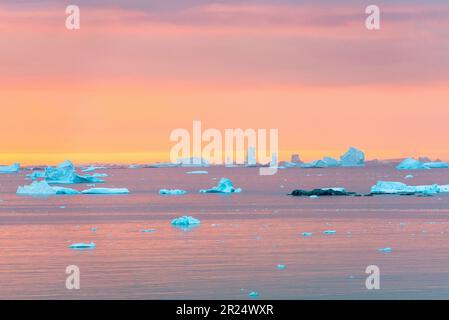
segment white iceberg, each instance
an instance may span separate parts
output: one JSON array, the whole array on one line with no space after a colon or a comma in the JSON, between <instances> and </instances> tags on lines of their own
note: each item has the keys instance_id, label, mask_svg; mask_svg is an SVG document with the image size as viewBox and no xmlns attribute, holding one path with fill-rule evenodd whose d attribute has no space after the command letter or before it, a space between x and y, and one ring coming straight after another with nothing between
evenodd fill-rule
<instances>
[{"instance_id":1,"label":"white iceberg","mask_svg":"<svg viewBox=\"0 0 449 320\"><path fill-rule=\"evenodd\" d=\"M200 170L195 170L197 171L191 171L185 173L187 174L208 174L208 171Z\"/></svg>"},{"instance_id":2,"label":"white iceberg","mask_svg":"<svg viewBox=\"0 0 449 320\"><path fill-rule=\"evenodd\" d=\"M45 170L45 179L48 183L61 184L91 183L96 183L103 182L105 181L96 177L88 176L81 176L76 173L74 165L68 160L55 167L47 167Z\"/></svg>"},{"instance_id":3,"label":"white iceberg","mask_svg":"<svg viewBox=\"0 0 449 320\"><path fill-rule=\"evenodd\" d=\"M18 163L14 163L13 165L7 166L0 166L0 174L13 173L17 173L20 169L20 164Z\"/></svg>"},{"instance_id":4,"label":"white iceberg","mask_svg":"<svg viewBox=\"0 0 449 320\"><path fill-rule=\"evenodd\" d=\"M348 151L340 157L340 165L343 167L364 166L365 164L365 156L363 152L353 147L350 147Z\"/></svg>"},{"instance_id":5,"label":"white iceberg","mask_svg":"<svg viewBox=\"0 0 449 320\"><path fill-rule=\"evenodd\" d=\"M96 244L92 242L88 243L75 243L69 246L69 248L74 249L92 249L96 247Z\"/></svg>"},{"instance_id":6,"label":"white iceberg","mask_svg":"<svg viewBox=\"0 0 449 320\"><path fill-rule=\"evenodd\" d=\"M192 217L193 216L181 216L183 217L176 218L171 221L171 224L175 226L185 226L196 225L200 224L200 220L197 219Z\"/></svg>"},{"instance_id":7,"label":"white iceberg","mask_svg":"<svg viewBox=\"0 0 449 320\"><path fill-rule=\"evenodd\" d=\"M44 196L57 195L66 195L79 194L80 192L74 189L61 187L55 187L51 186L45 181L34 181L31 185L19 186L16 193L18 195Z\"/></svg>"},{"instance_id":8,"label":"white iceberg","mask_svg":"<svg viewBox=\"0 0 449 320\"><path fill-rule=\"evenodd\" d=\"M82 193L85 194L128 194L130 193L128 189L124 188L90 188L92 189L83 190Z\"/></svg>"},{"instance_id":9,"label":"white iceberg","mask_svg":"<svg viewBox=\"0 0 449 320\"><path fill-rule=\"evenodd\" d=\"M438 184L430 185L425 185L411 186L400 182L396 182L378 181L376 185L372 186L371 191L372 194L432 194L449 192L449 185L436 185Z\"/></svg>"},{"instance_id":10,"label":"white iceberg","mask_svg":"<svg viewBox=\"0 0 449 320\"><path fill-rule=\"evenodd\" d=\"M187 191L179 189L160 189L159 192L160 195L183 195L187 193Z\"/></svg>"},{"instance_id":11,"label":"white iceberg","mask_svg":"<svg viewBox=\"0 0 449 320\"><path fill-rule=\"evenodd\" d=\"M219 181L217 186L213 187L210 189L203 189L198 192L202 193L239 193L243 190L240 188L235 188L233 185L232 181L226 178L221 178L221 180Z\"/></svg>"}]
</instances>

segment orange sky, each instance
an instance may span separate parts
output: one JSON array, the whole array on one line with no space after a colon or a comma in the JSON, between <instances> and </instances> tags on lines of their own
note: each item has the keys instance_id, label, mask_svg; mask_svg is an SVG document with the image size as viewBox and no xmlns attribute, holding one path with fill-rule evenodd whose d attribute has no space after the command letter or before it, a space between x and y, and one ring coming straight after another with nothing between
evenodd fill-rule
<instances>
[{"instance_id":1,"label":"orange sky","mask_svg":"<svg viewBox=\"0 0 449 320\"><path fill-rule=\"evenodd\" d=\"M77 162L149 162L169 159L171 129L192 127L192 120L201 120L204 128L278 128L281 158L287 159L293 151L308 161L325 155L338 156L351 145L364 150L369 158L424 156L449 160L448 142L449 132L449 18L448 6L435 3L403 7L385 5L381 31L372 32L364 28L364 6L349 4L337 7L305 4L248 3L213 5L200 5L162 10L151 8L81 6L81 31L69 31L64 28L65 8L58 4L26 6L0 5L0 103L1 107L0 146L0 163L19 161L25 164L53 163L69 158Z\"/></svg>"}]
</instances>

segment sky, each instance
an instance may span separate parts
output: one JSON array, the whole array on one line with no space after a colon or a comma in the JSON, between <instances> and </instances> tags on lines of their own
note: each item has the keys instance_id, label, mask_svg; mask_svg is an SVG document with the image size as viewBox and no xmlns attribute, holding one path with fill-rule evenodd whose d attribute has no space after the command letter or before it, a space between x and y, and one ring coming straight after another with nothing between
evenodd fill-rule
<instances>
[{"instance_id":1,"label":"sky","mask_svg":"<svg viewBox=\"0 0 449 320\"><path fill-rule=\"evenodd\" d=\"M153 1L149 0L108 1L104 0L74 0L69 3L57 0L1 0L0 8L0 165L17 161L27 164L52 164L67 158L84 163L97 162L144 163L168 160L170 150L174 143L169 140L170 132L178 128L192 129L192 121L200 120L204 128L279 129L280 159L288 159L291 153L297 153L305 160L341 155L350 145L364 150L368 159L420 156L449 160L449 5L446 1L326 1L232 0L222 1L194 0ZM70 4L77 4L81 11L81 30L65 29L65 7ZM379 5L381 12L381 30L367 30L365 7L371 4Z\"/></svg>"}]
</instances>

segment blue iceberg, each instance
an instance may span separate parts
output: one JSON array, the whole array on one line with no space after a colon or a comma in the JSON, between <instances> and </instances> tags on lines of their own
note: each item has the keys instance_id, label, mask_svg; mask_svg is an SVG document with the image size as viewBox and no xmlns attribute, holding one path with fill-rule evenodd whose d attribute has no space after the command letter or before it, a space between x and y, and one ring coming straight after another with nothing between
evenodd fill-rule
<instances>
[{"instance_id":1,"label":"blue iceberg","mask_svg":"<svg viewBox=\"0 0 449 320\"><path fill-rule=\"evenodd\" d=\"M343 167L365 166L365 156L363 152L353 147L350 147L348 151L340 157L340 165Z\"/></svg>"},{"instance_id":2,"label":"blue iceberg","mask_svg":"<svg viewBox=\"0 0 449 320\"><path fill-rule=\"evenodd\" d=\"M183 195L187 193L187 191L179 189L160 189L159 192L160 195Z\"/></svg>"},{"instance_id":3,"label":"blue iceberg","mask_svg":"<svg viewBox=\"0 0 449 320\"><path fill-rule=\"evenodd\" d=\"M171 224L174 226L187 226L196 225L200 224L200 220L197 219L190 216L181 216L183 217L176 218L171 221Z\"/></svg>"},{"instance_id":4,"label":"blue iceberg","mask_svg":"<svg viewBox=\"0 0 449 320\"><path fill-rule=\"evenodd\" d=\"M96 244L92 242L88 243L75 243L69 246L69 248L74 249L94 249L96 246Z\"/></svg>"},{"instance_id":5,"label":"blue iceberg","mask_svg":"<svg viewBox=\"0 0 449 320\"><path fill-rule=\"evenodd\" d=\"M0 166L0 174L17 173L20 169L20 164L18 163L14 163L13 165L7 166Z\"/></svg>"},{"instance_id":6,"label":"blue iceberg","mask_svg":"<svg viewBox=\"0 0 449 320\"><path fill-rule=\"evenodd\" d=\"M83 190L82 193L85 194L128 194L130 193L128 189L124 188L90 188L92 189Z\"/></svg>"},{"instance_id":7,"label":"blue iceberg","mask_svg":"<svg viewBox=\"0 0 449 320\"><path fill-rule=\"evenodd\" d=\"M16 193L18 195L44 196L57 195L68 195L79 194L80 192L74 189L61 187L57 187L51 186L45 181L34 181L31 185L19 186Z\"/></svg>"},{"instance_id":8,"label":"blue iceberg","mask_svg":"<svg viewBox=\"0 0 449 320\"><path fill-rule=\"evenodd\" d=\"M440 161L432 162L431 161L425 162L411 158L406 158L408 159L403 160L400 164L396 166L396 169L401 170L423 170L439 168L449 168L449 163L444 162Z\"/></svg>"},{"instance_id":9,"label":"blue iceberg","mask_svg":"<svg viewBox=\"0 0 449 320\"><path fill-rule=\"evenodd\" d=\"M235 188L233 185L232 181L226 178L221 178L221 180L219 181L217 186L213 187L210 189L203 189L198 192L202 193L239 193L243 190L240 188Z\"/></svg>"},{"instance_id":10,"label":"blue iceberg","mask_svg":"<svg viewBox=\"0 0 449 320\"><path fill-rule=\"evenodd\" d=\"M99 183L105 181L96 177L90 176L82 176L76 173L74 165L68 160L55 167L47 167L45 170L45 179L48 183L59 184L66 184L89 183Z\"/></svg>"}]
</instances>

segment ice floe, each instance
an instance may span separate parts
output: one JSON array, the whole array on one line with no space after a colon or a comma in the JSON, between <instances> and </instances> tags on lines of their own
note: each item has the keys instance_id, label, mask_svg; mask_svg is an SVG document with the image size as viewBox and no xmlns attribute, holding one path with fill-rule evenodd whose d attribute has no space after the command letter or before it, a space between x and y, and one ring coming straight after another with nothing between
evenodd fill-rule
<instances>
[{"instance_id":1,"label":"ice floe","mask_svg":"<svg viewBox=\"0 0 449 320\"><path fill-rule=\"evenodd\" d=\"M130 193L128 189L126 188L90 188L92 189L87 189L82 191L83 194L128 194Z\"/></svg>"},{"instance_id":2,"label":"ice floe","mask_svg":"<svg viewBox=\"0 0 449 320\"><path fill-rule=\"evenodd\" d=\"M197 171L191 171L185 173L187 174L208 174L208 171L200 170L195 170Z\"/></svg>"},{"instance_id":3,"label":"ice floe","mask_svg":"<svg viewBox=\"0 0 449 320\"><path fill-rule=\"evenodd\" d=\"M397 194L401 195L424 194L428 194L432 195L432 194L449 192L449 185L440 185L436 184L430 185L425 185L411 186L400 182L382 181L378 181L376 185L372 186L371 190L371 194Z\"/></svg>"},{"instance_id":4,"label":"ice floe","mask_svg":"<svg viewBox=\"0 0 449 320\"><path fill-rule=\"evenodd\" d=\"M313 233L309 232L304 232L303 231L302 236L307 237L309 237L313 235Z\"/></svg>"},{"instance_id":5,"label":"ice floe","mask_svg":"<svg viewBox=\"0 0 449 320\"><path fill-rule=\"evenodd\" d=\"M250 298L255 298L259 297L259 293L255 291L250 292L248 295Z\"/></svg>"},{"instance_id":6,"label":"ice floe","mask_svg":"<svg viewBox=\"0 0 449 320\"><path fill-rule=\"evenodd\" d=\"M88 243L75 243L69 246L69 248L74 249L92 249L96 247L96 244L92 242Z\"/></svg>"},{"instance_id":7,"label":"ice floe","mask_svg":"<svg viewBox=\"0 0 449 320\"><path fill-rule=\"evenodd\" d=\"M75 194L79 194L80 192L74 189L61 187L51 186L45 181L32 181L31 185L19 186L17 190L17 195L27 195L36 196L43 195L41 196L56 195L61 195L63 194L68 195Z\"/></svg>"},{"instance_id":8,"label":"ice floe","mask_svg":"<svg viewBox=\"0 0 449 320\"><path fill-rule=\"evenodd\" d=\"M384 247L386 248L379 248L378 251L380 252L389 253L393 251L393 249L389 247Z\"/></svg>"},{"instance_id":9,"label":"ice floe","mask_svg":"<svg viewBox=\"0 0 449 320\"><path fill-rule=\"evenodd\" d=\"M187 193L187 191L179 189L160 189L159 192L160 195L183 195Z\"/></svg>"},{"instance_id":10,"label":"ice floe","mask_svg":"<svg viewBox=\"0 0 449 320\"><path fill-rule=\"evenodd\" d=\"M14 163L13 165L5 166L0 166L0 174L17 173L20 169L20 164L18 163Z\"/></svg>"},{"instance_id":11,"label":"ice floe","mask_svg":"<svg viewBox=\"0 0 449 320\"><path fill-rule=\"evenodd\" d=\"M326 235L332 235L336 234L336 231L334 230L325 230L323 233Z\"/></svg>"},{"instance_id":12,"label":"ice floe","mask_svg":"<svg viewBox=\"0 0 449 320\"><path fill-rule=\"evenodd\" d=\"M198 192L203 193L239 193L243 190L240 188L235 188L233 185L232 181L226 178L221 178L221 180L219 181L217 186L213 187L210 189L202 189Z\"/></svg>"}]
</instances>

